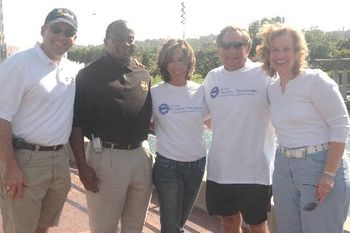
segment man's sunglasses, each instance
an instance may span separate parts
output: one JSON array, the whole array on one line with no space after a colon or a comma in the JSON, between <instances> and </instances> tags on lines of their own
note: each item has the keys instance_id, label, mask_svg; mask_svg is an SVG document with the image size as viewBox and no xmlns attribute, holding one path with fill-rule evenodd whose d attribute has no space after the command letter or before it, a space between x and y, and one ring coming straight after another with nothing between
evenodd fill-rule
<instances>
[{"instance_id":1,"label":"man's sunglasses","mask_svg":"<svg viewBox=\"0 0 350 233\"><path fill-rule=\"evenodd\" d=\"M233 42L221 42L220 45L223 49L228 49L232 48L232 47L236 49L240 49L244 47L245 45L246 47L246 42L242 41L237 41Z\"/></svg>"},{"instance_id":2,"label":"man's sunglasses","mask_svg":"<svg viewBox=\"0 0 350 233\"><path fill-rule=\"evenodd\" d=\"M60 27L56 25L50 25L49 28L52 33L57 34L61 33L63 31L64 36L67 37L71 38L72 37L76 35L76 30L72 28L73 29L66 29L64 30Z\"/></svg>"}]
</instances>

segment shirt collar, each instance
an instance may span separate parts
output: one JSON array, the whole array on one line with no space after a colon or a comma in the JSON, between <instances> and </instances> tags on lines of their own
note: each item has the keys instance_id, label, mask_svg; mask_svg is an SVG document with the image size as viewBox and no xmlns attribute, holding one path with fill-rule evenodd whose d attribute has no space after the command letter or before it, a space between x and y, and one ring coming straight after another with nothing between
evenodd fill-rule
<instances>
[{"instance_id":1,"label":"shirt collar","mask_svg":"<svg viewBox=\"0 0 350 233\"><path fill-rule=\"evenodd\" d=\"M110 54L107 53L106 58L106 59L109 63L111 66L112 67L113 67L118 70L122 71L122 73L129 73L134 69L133 64L133 59L131 59L131 61L128 66L123 66L114 59L113 58Z\"/></svg>"},{"instance_id":2,"label":"shirt collar","mask_svg":"<svg viewBox=\"0 0 350 233\"><path fill-rule=\"evenodd\" d=\"M34 48L38 55L42 63L47 64L54 64L58 66L55 62L46 55L41 46L41 43L40 42L36 42L35 46L34 47ZM67 59L63 57L62 56L60 63L61 64L65 63Z\"/></svg>"}]
</instances>

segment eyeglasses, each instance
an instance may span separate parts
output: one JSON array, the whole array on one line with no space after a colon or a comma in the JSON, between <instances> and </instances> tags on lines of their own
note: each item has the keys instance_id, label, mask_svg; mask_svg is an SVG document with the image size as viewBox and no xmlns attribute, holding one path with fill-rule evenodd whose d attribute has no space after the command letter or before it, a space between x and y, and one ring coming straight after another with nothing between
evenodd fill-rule
<instances>
[{"instance_id":1,"label":"eyeglasses","mask_svg":"<svg viewBox=\"0 0 350 233\"><path fill-rule=\"evenodd\" d=\"M63 31L64 36L67 37L71 38L72 37L76 35L76 30L74 29L66 29L64 30L60 27L56 25L50 25L49 28L52 33L57 34L61 33Z\"/></svg>"},{"instance_id":2,"label":"eyeglasses","mask_svg":"<svg viewBox=\"0 0 350 233\"><path fill-rule=\"evenodd\" d=\"M107 39L111 40L112 43L117 44L123 45L126 44L130 44L128 45L134 44L135 40L134 42L134 36L132 35L122 35L112 34L107 37Z\"/></svg>"},{"instance_id":3,"label":"eyeglasses","mask_svg":"<svg viewBox=\"0 0 350 233\"><path fill-rule=\"evenodd\" d=\"M236 41L232 42L221 42L220 45L223 49L228 49L232 48L232 47L236 49L240 49L246 46L246 42L242 41Z\"/></svg>"},{"instance_id":4,"label":"eyeglasses","mask_svg":"<svg viewBox=\"0 0 350 233\"><path fill-rule=\"evenodd\" d=\"M308 202L302 207L301 208L306 211L313 211L318 206L318 202L312 201L310 202ZM301 184L307 186L311 186L317 188L318 186L311 184Z\"/></svg>"}]
</instances>

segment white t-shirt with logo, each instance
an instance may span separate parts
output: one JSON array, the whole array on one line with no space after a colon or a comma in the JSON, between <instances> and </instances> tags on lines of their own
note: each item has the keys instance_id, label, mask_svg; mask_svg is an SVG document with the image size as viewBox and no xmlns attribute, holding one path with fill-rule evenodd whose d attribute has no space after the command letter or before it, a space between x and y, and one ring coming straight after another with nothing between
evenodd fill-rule
<instances>
[{"instance_id":1,"label":"white t-shirt with logo","mask_svg":"<svg viewBox=\"0 0 350 233\"><path fill-rule=\"evenodd\" d=\"M268 185L272 183L272 177L275 146L275 139L274 130L271 125L267 92L267 88L270 82L270 77L257 65L248 61L243 68L235 71L226 71L223 66L216 68L209 72L203 83L205 98L211 118L213 136L208 156L208 179L223 184L233 184L237 183L246 184L261 184Z\"/></svg>"},{"instance_id":2,"label":"white t-shirt with logo","mask_svg":"<svg viewBox=\"0 0 350 233\"><path fill-rule=\"evenodd\" d=\"M153 114L153 119L155 126L155 132L157 140L156 151L164 157L178 161L186 162L195 161L205 156L206 156L206 146L203 138L204 126L204 121L206 110L205 106L203 89L201 85L188 80L186 85L181 87L170 85L172 84L162 82L152 87L151 90Z\"/></svg>"}]
</instances>

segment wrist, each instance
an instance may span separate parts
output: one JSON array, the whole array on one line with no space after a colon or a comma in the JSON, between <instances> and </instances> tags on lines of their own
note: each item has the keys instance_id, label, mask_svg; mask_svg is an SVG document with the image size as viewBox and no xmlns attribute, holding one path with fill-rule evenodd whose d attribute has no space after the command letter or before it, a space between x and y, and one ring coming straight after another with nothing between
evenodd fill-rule
<instances>
[{"instance_id":1,"label":"wrist","mask_svg":"<svg viewBox=\"0 0 350 233\"><path fill-rule=\"evenodd\" d=\"M17 159L16 161L15 157L9 157L11 158L6 158L2 161L4 165L2 165L6 168L15 169L17 166L18 168Z\"/></svg>"},{"instance_id":2,"label":"wrist","mask_svg":"<svg viewBox=\"0 0 350 233\"><path fill-rule=\"evenodd\" d=\"M333 178L337 177L336 176L336 172L326 171L327 170L323 171L323 174L327 175Z\"/></svg>"}]
</instances>

